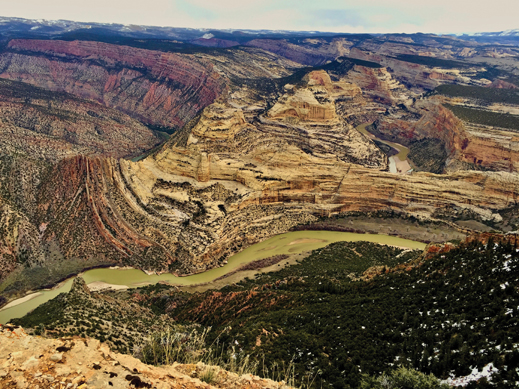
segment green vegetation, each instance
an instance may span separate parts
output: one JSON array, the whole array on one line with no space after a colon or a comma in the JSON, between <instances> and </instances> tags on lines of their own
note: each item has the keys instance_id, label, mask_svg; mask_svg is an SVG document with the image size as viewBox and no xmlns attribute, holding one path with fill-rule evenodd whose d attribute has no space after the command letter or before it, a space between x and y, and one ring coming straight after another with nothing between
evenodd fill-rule
<instances>
[{"instance_id":1,"label":"green vegetation","mask_svg":"<svg viewBox=\"0 0 519 389\"><path fill-rule=\"evenodd\" d=\"M48 288L72 276L90 268L110 266L114 263L92 259L87 262L79 260L62 261L62 256L57 247L50 246L51 249L44 247L44 252L48 259L44 265L40 264L29 266L32 263L26 263L24 268L19 268L8 275L2 282L0 286L0 293L7 295L21 291L35 290Z\"/></svg>"},{"instance_id":2,"label":"green vegetation","mask_svg":"<svg viewBox=\"0 0 519 389\"><path fill-rule=\"evenodd\" d=\"M208 354L204 352L208 330L195 328L187 331L179 331L168 326L166 329L153 333L149 339L145 340L136 352L136 356L144 362L149 364L160 365L169 365L175 362L187 364L191 364L196 363Z\"/></svg>"},{"instance_id":3,"label":"green vegetation","mask_svg":"<svg viewBox=\"0 0 519 389\"><path fill-rule=\"evenodd\" d=\"M233 329L219 337L225 343L237 342L243 351L270 364L281 361L294 360L296 380L302 380L305 374L319 374L315 387L359 387L364 373L371 375L393 371L395 364L443 377L468 375L474 367L481 368L492 361L498 369L492 380L504 385L518 379L516 372L504 368L519 363L517 320L519 293L512 285L517 279L519 261L514 247L507 244L471 244L437 256L418 267L393 272L364 281L356 281L360 272L374 263L375 258L389 267L400 261L416 260L417 253L398 254L398 249L388 248L385 256L381 248L366 243L352 244L337 243L315 252L297 265L225 288L218 296L211 292L194 295L170 313L181 322L194 322L217 329L229 326ZM262 348L257 347L258 338Z\"/></svg>"},{"instance_id":4,"label":"green vegetation","mask_svg":"<svg viewBox=\"0 0 519 389\"><path fill-rule=\"evenodd\" d=\"M456 97L463 97L481 100L485 102L492 103L519 104L519 91L512 89L499 89L474 86L454 85L446 85L448 84L439 86L434 90L442 95Z\"/></svg>"},{"instance_id":5,"label":"green vegetation","mask_svg":"<svg viewBox=\"0 0 519 389\"><path fill-rule=\"evenodd\" d=\"M86 290L84 282L81 278L76 278L70 292L66 294L62 293L55 298L41 305L22 318L11 321L28 329L32 329L37 334L44 334L51 337L57 337L77 335L87 337L92 337L108 343L113 349L123 353L131 353L139 349L148 338L150 333L157 333L165 328L171 327L175 333L191 333L191 327L177 326L168 316L156 315L149 309L142 307L126 298L113 299L110 292L103 294L93 294Z\"/></svg>"},{"instance_id":6,"label":"green vegetation","mask_svg":"<svg viewBox=\"0 0 519 389\"><path fill-rule=\"evenodd\" d=\"M8 98L23 99L27 104L30 103L31 99L40 100L45 100L62 102L65 100L83 101L83 100L73 95L64 92L52 91L23 82L5 79L0 79L0 96L4 96Z\"/></svg>"},{"instance_id":7,"label":"green vegetation","mask_svg":"<svg viewBox=\"0 0 519 389\"><path fill-rule=\"evenodd\" d=\"M424 56L403 54L401 54L396 57L396 59L407 62L414 63L431 67L452 68L464 68L469 67L472 65L467 63L452 60L448 60L437 58Z\"/></svg>"},{"instance_id":8,"label":"green vegetation","mask_svg":"<svg viewBox=\"0 0 519 389\"><path fill-rule=\"evenodd\" d=\"M367 375L363 375L360 386L361 389L390 389L394 388L405 389L448 389L450 386L446 384L442 384L441 381L432 375L426 375L418 371L412 369L408 369L403 366L387 375L385 373L378 377L371 377Z\"/></svg>"},{"instance_id":9,"label":"green vegetation","mask_svg":"<svg viewBox=\"0 0 519 389\"><path fill-rule=\"evenodd\" d=\"M217 291L189 294L164 285L154 285L130 291L89 294L76 292L58 297L15 323L57 336L72 332L97 337L126 352L133 351L145 361L160 364L173 360L190 361L198 359L235 371L248 371L271 378L274 370L289 377L295 385L319 388L395 387L442 388L431 374L442 379L463 376L492 362L496 369L492 377L492 384L503 387L519 380L518 372L507 367L519 365L519 292L515 286L519 280L519 257L516 245L492 240L485 244L476 241L424 258L420 251L410 251L364 242L339 242L317 250L297 264L272 273L264 273ZM174 328L167 337L163 331L169 327ZM208 371L207 380L214 379Z\"/></svg>"},{"instance_id":10,"label":"green vegetation","mask_svg":"<svg viewBox=\"0 0 519 389\"><path fill-rule=\"evenodd\" d=\"M55 38L58 39L68 41L80 40L85 41L93 41L127 46L149 50L154 50L166 52L174 52L190 54L203 53L219 53L228 49L222 49L209 47L205 47L192 44L186 41L184 42L176 40L156 38L146 39L136 38L125 36L103 28L91 28L89 29L80 29L64 33Z\"/></svg>"},{"instance_id":11,"label":"green vegetation","mask_svg":"<svg viewBox=\"0 0 519 389\"><path fill-rule=\"evenodd\" d=\"M419 140L412 142L409 146L409 151L408 158L411 160L418 170L431 172L434 173L439 174L443 173L446 161L448 156L443 142L441 140L433 138L427 138L425 139Z\"/></svg>"},{"instance_id":12,"label":"green vegetation","mask_svg":"<svg viewBox=\"0 0 519 389\"><path fill-rule=\"evenodd\" d=\"M519 86L519 76L508 71L499 68L494 66L489 66L483 71L477 73L476 78L484 78L493 81L499 79L503 80Z\"/></svg>"},{"instance_id":13,"label":"green vegetation","mask_svg":"<svg viewBox=\"0 0 519 389\"><path fill-rule=\"evenodd\" d=\"M340 64L340 61L348 61L354 65L357 65L370 68L380 68L384 67L380 64L375 62L362 60L348 57L339 57L338 59ZM334 70L335 65L333 64L337 62L338 61L335 61L331 63L323 66L324 71L325 70Z\"/></svg>"},{"instance_id":14,"label":"green vegetation","mask_svg":"<svg viewBox=\"0 0 519 389\"><path fill-rule=\"evenodd\" d=\"M510 129L519 131L519 116L513 115L506 113L499 113L478 109L470 108L456 105L446 104L444 106L453 112L460 119L471 123Z\"/></svg>"}]
</instances>

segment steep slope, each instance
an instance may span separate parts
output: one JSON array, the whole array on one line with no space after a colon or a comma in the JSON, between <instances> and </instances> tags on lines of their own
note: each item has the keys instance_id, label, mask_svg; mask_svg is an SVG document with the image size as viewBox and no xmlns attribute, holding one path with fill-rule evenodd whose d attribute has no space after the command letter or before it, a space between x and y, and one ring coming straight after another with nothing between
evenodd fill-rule
<instances>
[{"instance_id":1,"label":"steep slope","mask_svg":"<svg viewBox=\"0 0 519 389\"><path fill-rule=\"evenodd\" d=\"M111 156L119 158L138 155L158 144L160 140L151 130L139 122L120 112L89 100L79 99L66 93L53 92L20 82L0 79L0 147L5 154L20 154L43 160L55 161L78 154Z\"/></svg>"},{"instance_id":2,"label":"steep slope","mask_svg":"<svg viewBox=\"0 0 519 389\"><path fill-rule=\"evenodd\" d=\"M0 56L0 77L21 81L56 91L64 91L80 97L94 100L118 109L146 123L172 128L180 128L202 108L210 104L222 91L225 87L221 78L207 61L199 60L191 56L140 49L97 42L26 40L13 40L8 43L7 51Z\"/></svg>"},{"instance_id":3,"label":"steep slope","mask_svg":"<svg viewBox=\"0 0 519 389\"><path fill-rule=\"evenodd\" d=\"M223 350L230 349L237 359L245 356L268 367L290 360L296 384L316 388L367 387L361 384L365 374L376 375L392 372L404 363L410 368L448 380L452 386L469 383L474 387L508 387L519 379L515 366L519 360L518 333L519 292L515 286L518 280L519 260L519 235L513 234L474 234L458 245L450 243L428 246L423 252L364 242L337 242L316 250L291 265L259 273L240 282L201 292L189 293L167 285L152 285L128 291L88 292L82 282L75 281L75 290L48 302L23 318L13 320L32 331L47 328L47 335L58 337L78 331L104 340L104 332L97 323L104 327L110 322L134 321L134 312L150 310L165 322L169 320L212 329L205 340L206 345L220 344ZM126 331L142 327L129 325ZM120 315L127 309L128 315Z\"/></svg>"},{"instance_id":4,"label":"steep slope","mask_svg":"<svg viewBox=\"0 0 519 389\"><path fill-rule=\"evenodd\" d=\"M477 219L500 223L502 211L516 206L519 180L515 174L499 172L458 172L441 176L426 173L398 176L387 172L387 159L372 142L345 122L336 107L359 98L382 107L399 102L393 98L384 103L369 94L360 97L361 89L346 76L334 82L324 70L308 73L297 85L287 85L284 93L271 105L246 86L238 88L217 100L180 131L174 134L161 150L136 163L123 160L81 157L66 159L48 170L48 176L39 184L35 212L25 219L31 227L27 246L43 254L24 259L5 242L4 278L12 274L2 287L8 292L28 288L27 279L40 279L27 274L45 274L46 284L59 277L59 271L48 272L53 263L70 263L77 269L101 264L118 263L153 271L174 271L180 274L199 272L220 265L232 254L252 244L316 218L346 211L369 211L381 209L396 209L426 218L445 213L470 212ZM463 148L463 132L450 132L448 111L424 103L425 115L413 125L415 132L444 139L449 148ZM396 88L387 96L401 96L401 89ZM11 273L15 262L20 272ZM60 253L55 261L49 252ZM17 236L13 228L6 236ZM62 277L74 271L69 269Z\"/></svg>"}]
</instances>

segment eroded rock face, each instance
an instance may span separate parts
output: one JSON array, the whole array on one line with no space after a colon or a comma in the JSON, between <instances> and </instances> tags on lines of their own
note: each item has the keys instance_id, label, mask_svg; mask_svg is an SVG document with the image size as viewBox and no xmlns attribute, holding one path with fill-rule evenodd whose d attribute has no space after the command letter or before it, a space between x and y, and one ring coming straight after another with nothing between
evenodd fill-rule
<instances>
[{"instance_id":1,"label":"eroded rock face","mask_svg":"<svg viewBox=\"0 0 519 389\"><path fill-rule=\"evenodd\" d=\"M8 46L9 51L0 55L0 77L21 81L56 91L64 91L80 97L94 100L110 107L114 107L144 122L167 127L180 128L201 109L213 102L226 86L210 62L191 56L140 49L97 42L75 41L11 40Z\"/></svg>"},{"instance_id":2,"label":"eroded rock face","mask_svg":"<svg viewBox=\"0 0 519 389\"><path fill-rule=\"evenodd\" d=\"M519 137L517 132L496 128L466 124L467 130L470 140L462 154L462 161L491 170L498 171L519 172Z\"/></svg>"},{"instance_id":3,"label":"eroded rock face","mask_svg":"<svg viewBox=\"0 0 519 389\"><path fill-rule=\"evenodd\" d=\"M176 268L183 273L202 270L219 265L226 257L252 244L303 222L314 220L315 216L355 210L365 211L394 208L425 216L434 214L438 209L453 207L469 209L484 218L499 219L497 211L514 205L519 183L515 175L504 173L462 172L443 176L421 173L405 176L397 176L384 171L386 165L379 152L369 140L336 117L325 119L318 117L303 117L296 123L281 108L274 106L275 117L246 109L246 92L226 100L221 100L207 108L198 120L174 136L161 151L138 163L110 160L84 161L73 166L89 171L89 198L96 203L92 217L108 246L117 247L119 259L150 269L161 270ZM455 131L457 121L438 104L407 130L413 136L445 136L445 143L455 151L463 146L462 129ZM309 75L305 93L326 92L322 97L334 101L334 95L325 88L334 86L323 73ZM280 104L299 104L297 90L281 98ZM359 152L365 159L356 159L355 154L363 147L367 148ZM155 251L142 249L153 246Z\"/></svg>"},{"instance_id":4,"label":"eroded rock face","mask_svg":"<svg viewBox=\"0 0 519 389\"><path fill-rule=\"evenodd\" d=\"M431 138L442 140L451 158L460 161L471 153L470 136L461 123L436 101L413 101L415 96L385 68L359 66L336 72L314 71L292 85L278 86L274 77L287 76L286 61L251 48L235 53L241 58L258 59L238 66L225 55L182 56L120 48L112 52L105 44L51 42L41 46L14 40L11 52L3 54L6 66L4 75L28 79L35 74L32 69L41 69L42 76L30 81L80 93L79 79L98 80L82 84L90 95L123 110L132 108L145 119L169 126L189 122L158 151L139 162L88 156L66 158L38 172L38 184L27 184L29 189L37 188L36 196L11 200L13 181L6 182L1 197L7 231L1 245L3 278L17 266L44 264L49 258L43 248L51 247L62 256L60 260L74 260L89 266L94 260L129 265L152 271L171 271L183 274L203 271L220 265L231 255L252 244L316 218L344 211L371 211L381 209L396 209L425 217L450 208L468 210L484 219L500 219L498 211L515 206L519 183L516 175L507 173L459 171L444 175L421 173L403 176L387 173L387 158L371 140L353 128L346 120L380 119L376 124L381 135L404 144L416 139ZM34 247L23 265L17 239L22 239L26 247ZM147 99L144 89L155 92L162 89L165 100ZM177 80L192 65L196 75ZM88 62L102 55L106 62L101 66ZM254 82L242 82L247 73L253 70ZM237 81L227 88L219 83L223 79ZM203 111L193 119L195 110L204 106ZM171 96L172 105L162 105ZM29 57L20 48L32 51ZM158 80L161 73L168 81ZM62 78L57 69L68 75ZM128 97L128 90L137 91Z\"/></svg>"},{"instance_id":5,"label":"eroded rock face","mask_svg":"<svg viewBox=\"0 0 519 389\"><path fill-rule=\"evenodd\" d=\"M269 111L268 116L275 119L285 119L292 118L297 121L302 121L328 123L339 122L338 118L336 114L335 101L336 98L353 98L362 94L361 88L355 84L350 83L343 81L332 82L330 76L324 71L314 71L307 74L303 80L307 83L306 87L301 88L290 85L286 85L287 93L279 99L276 103Z\"/></svg>"},{"instance_id":6,"label":"eroded rock face","mask_svg":"<svg viewBox=\"0 0 519 389\"><path fill-rule=\"evenodd\" d=\"M348 73L347 80L361 88L362 91L372 99L383 104L391 105L396 103L399 99L398 96L405 88L397 81L393 77L385 68L369 68L356 65L353 70Z\"/></svg>"},{"instance_id":7,"label":"eroded rock face","mask_svg":"<svg viewBox=\"0 0 519 389\"><path fill-rule=\"evenodd\" d=\"M460 151L466 147L468 143L468 137L463 123L437 101L428 101L424 103L418 103L413 107L419 115L419 119L414 121L402 119L396 119L390 116L382 117L375 122L373 126L373 131L382 138L406 145L414 141L426 138L432 138L441 140L445 145L446 149L449 154Z\"/></svg>"},{"instance_id":8,"label":"eroded rock face","mask_svg":"<svg viewBox=\"0 0 519 389\"><path fill-rule=\"evenodd\" d=\"M439 85L447 83L464 83L471 82L471 78L467 77L465 73L472 75L475 73L475 69L445 69L408 62L394 58L393 55L398 54L399 50L394 51L388 50L375 51L363 50L359 48L352 48L349 56L353 58L379 63L386 68L391 70L392 75L399 81L411 88L432 90ZM408 54L415 55L419 53L413 52L403 49L401 54ZM365 48L377 50L378 48L369 45Z\"/></svg>"}]
</instances>

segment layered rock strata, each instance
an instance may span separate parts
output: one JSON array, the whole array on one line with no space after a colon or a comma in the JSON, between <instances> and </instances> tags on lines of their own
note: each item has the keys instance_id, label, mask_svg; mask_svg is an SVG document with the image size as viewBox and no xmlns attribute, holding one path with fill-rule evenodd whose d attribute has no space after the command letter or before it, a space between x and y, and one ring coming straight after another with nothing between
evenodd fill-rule
<instances>
[{"instance_id":1,"label":"layered rock strata","mask_svg":"<svg viewBox=\"0 0 519 389\"><path fill-rule=\"evenodd\" d=\"M371 140L354 129L343 117L349 106L371 106L388 116L403 101L403 87L391 79L385 70L355 67L348 74L331 77L324 71L311 72L298 84L286 85L281 95L271 94L272 104L246 86L235 85L175 134L160 150L139 162L103 158L81 157L65 159L49 169L48 177L38 187L39 196L34 200L36 212L27 217L34 245L44 247L53 244L66 260L72 258L86 263L94 258L130 265L153 271L175 271L180 274L202 271L222 264L231 255L254 243L316 218L345 211L371 211L381 209L397 209L426 218L444 209L468 210L482 219L500 221L499 212L516 206L519 183L518 175L502 172L484 172L462 171L444 175L421 173L403 176L387 173L387 158ZM402 138L406 135L440 138L452 154L466 147L465 132L458 122L436 103L407 104L395 131ZM365 93L355 81L367 88L375 87ZM6 253L4 263L12 263ZM414 120L402 120L406 115Z\"/></svg>"},{"instance_id":2,"label":"layered rock strata","mask_svg":"<svg viewBox=\"0 0 519 389\"><path fill-rule=\"evenodd\" d=\"M198 111L211 103L226 86L219 74L215 72L211 63L191 56L148 50L89 41L75 41L11 40L8 45L8 51L0 55L0 77L21 81L56 91L64 91L80 97L94 100L115 108L147 123L168 127L179 128L192 118Z\"/></svg>"}]
</instances>

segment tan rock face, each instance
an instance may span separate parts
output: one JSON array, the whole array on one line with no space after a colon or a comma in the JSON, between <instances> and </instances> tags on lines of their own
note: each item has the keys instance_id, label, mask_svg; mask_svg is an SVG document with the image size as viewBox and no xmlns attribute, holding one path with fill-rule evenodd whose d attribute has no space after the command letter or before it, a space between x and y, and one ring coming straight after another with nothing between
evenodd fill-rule
<instances>
[{"instance_id":1,"label":"tan rock face","mask_svg":"<svg viewBox=\"0 0 519 389\"><path fill-rule=\"evenodd\" d=\"M287 96L286 101L278 101L274 107L269 112L269 116L273 118L280 118L291 117L303 120L304 121L320 121L325 122L336 118L335 111L335 106L328 100L320 102L315 98L318 91L306 89L298 89L293 96ZM320 97L324 99L327 97Z\"/></svg>"},{"instance_id":2,"label":"tan rock face","mask_svg":"<svg viewBox=\"0 0 519 389\"><path fill-rule=\"evenodd\" d=\"M335 101L338 98L353 98L362 94L361 90L357 85L341 80L333 82L328 74L324 71L313 71L304 77L305 87L299 87L288 85L284 88L289 91L278 100L274 106L268 111L268 117L274 119L283 119L287 122L309 121L330 124L339 122L336 112Z\"/></svg>"},{"instance_id":3,"label":"tan rock face","mask_svg":"<svg viewBox=\"0 0 519 389\"><path fill-rule=\"evenodd\" d=\"M396 46L387 43L381 46L374 45L370 42L366 42L359 48L352 48L349 56L353 58L379 63L386 68L391 70L392 76L399 81L417 88L432 89L441 84L448 83L465 83L470 81L459 69L441 69L404 61L398 59L393 56L400 54L418 55L420 53L411 51L408 46L394 47ZM440 49L435 53L426 53L422 55L440 58L451 58L451 50L447 48L446 52ZM463 72L470 74L475 73L476 66L474 69L464 69Z\"/></svg>"},{"instance_id":4,"label":"tan rock face","mask_svg":"<svg viewBox=\"0 0 519 389\"><path fill-rule=\"evenodd\" d=\"M493 170L498 171L519 172L519 137L516 132L482 126L466 124L467 132L469 140L465 148L459 155L460 160L466 162Z\"/></svg>"},{"instance_id":5,"label":"tan rock face","mask_svg":"<svg viewBox=\"0 0 519 389\"><path fill-rule=\"evenodd\" d=\"M203 111L201 119L191 132L188 144L196 144L199 137L216 140L232 139L239 132L247 126L242 110L237 108L233 109L219 102L216 102Z\"/></svg>"},{"instance_id":6,"label":"tan rock face","mask_svg":"<svg viewBox=\"0 0 519 389\"><path fill-rule=\"evenodd\" d=\"M355 65L354 69L348 73L346 79L359 87L372 99L383 104L394 104L397 100L396 95L398 94L398 90L404 89L402 85L392 77L390 73L384 68L371 68Z\"/></svg>"},{"instance_id":7,"label":"tan rock face","mask_svg":"<svg viewBox=\"0 0 519 389\"><path fill-rule=\"evenodd\" d=\"M108 346L95 339L86 339L77 337L62 339L48 339L38 336L27 335L21 327L4 327L0 325L0 387L30 388L35 387L45 388L49 387L88 388L100 389L105 388L125 389L131 387L145 387L161 389L231 388L236 389L244 388L257 389L263 388L274 389L290 389L286 385L248 374L240 376L223 370L215 366L176 364L158 367L147 365L128 355L112 352ZM215 381L211 386L197 378L207 369L215 369Z\"/></svg>"}]
</instances>

